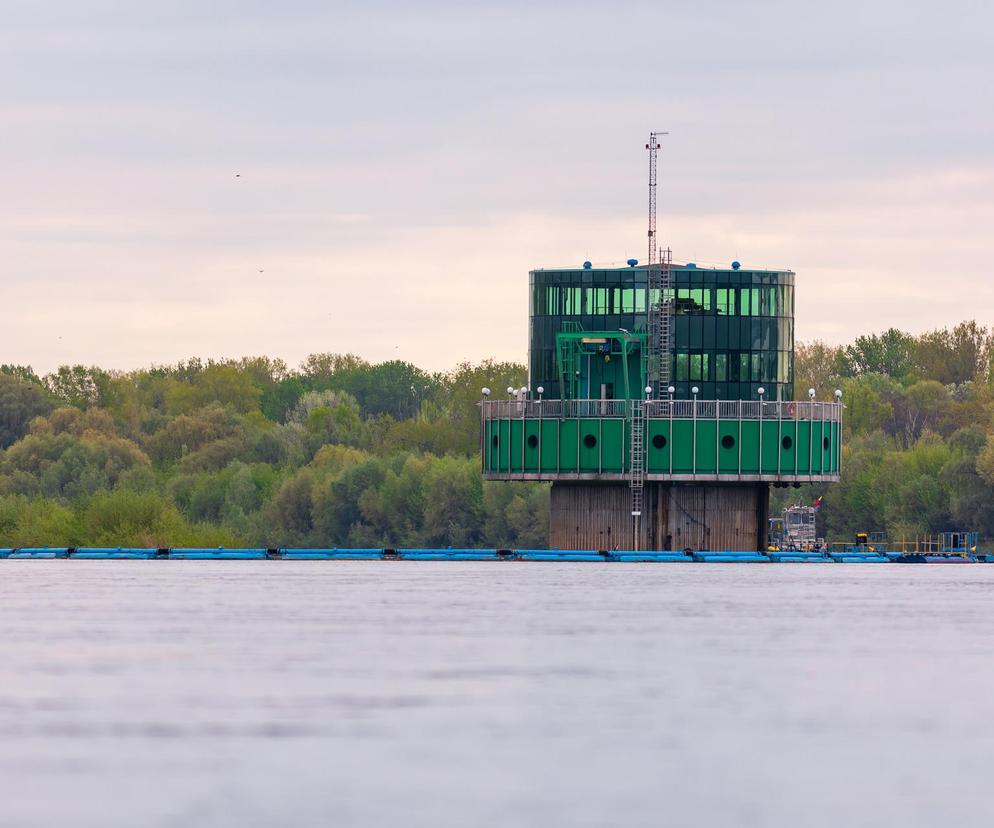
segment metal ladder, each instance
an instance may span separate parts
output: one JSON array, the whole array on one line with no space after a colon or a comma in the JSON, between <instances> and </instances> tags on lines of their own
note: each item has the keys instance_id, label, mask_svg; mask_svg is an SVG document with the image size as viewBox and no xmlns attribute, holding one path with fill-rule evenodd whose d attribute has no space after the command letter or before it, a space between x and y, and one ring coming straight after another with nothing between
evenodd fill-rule
<instances>
[{"instance_id":1,"label":"metal ladder","mask_svg":"<svg viewBox=\"0 0 994 828\"><path fill-rule=\"evenodd\" d=\"M650 264L648 270L647 323L647 355L645 379L652 391L645 400L635 398L631 402L630 423L631 433L630 456L630 483L634 549L639 550L644 500L644 481L646 469L645 436L646 407L651 399L658 399L665 395L671 380L672 324L673 301L672 280L672 251L668 248L661 252L661 261L657 264Z\"/></svg>"},{"instance_id":2,"label":"metal ladder","mask_svg":"<svg viewBox=\"0 0 994 828\"><path fill-rule=\"evenodd\" d=\"M633 550L639 551L641 520L644 497L645 455L645 401L638 399L630 400L630 477L631 509L633 528Z\"/></svg>"},{"instance_id":3,"label":"metal ladder","mask_svg":"<svg viewBox=\"0 0 994 828\"><path fill-rule=\"evenodd\" d=\"M659 399L664 395L671 379L672 321L673 302L672 289L672 251L668 248L661 251L661 260L659 264L650 266L648 270L648 304L647 308L648 348L647 382L653 389L653 399Z\"/></svg>"}]
</instances>

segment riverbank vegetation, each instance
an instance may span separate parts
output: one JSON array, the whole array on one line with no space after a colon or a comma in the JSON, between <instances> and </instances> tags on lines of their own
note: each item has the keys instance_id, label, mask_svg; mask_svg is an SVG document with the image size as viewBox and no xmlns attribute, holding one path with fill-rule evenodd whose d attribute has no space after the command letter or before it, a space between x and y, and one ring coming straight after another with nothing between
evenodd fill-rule
<instances>
[{"instance_id":1,"label":"riverbank vegetation","mask_svg":"<svg viewBox=\"0 0 994 828\"><path fill-rule=\"evenodd\" d=\"M801 397L812 386L826 399L833 388L841 388L846 408L843 421L842 482L831 486L779 491L775 505L825 495L819 515L820 530L832 540L850 540L856 531L885 531L893 541L947 529L973 529L989 542L994 532L994 334L973 321L952 327L914 336L892 329L880 334L861 336L847 346L833 347L817 342L797 346L795 358L795 394Z\"/></svg>"},{"instance_id":2,"label":"riverbank vegetation","mask_svg":"<svg viewBox=\"0 0 994 828\"><path fill-rule=\"evenodd\" d=\"M124 373L70 365L43 377L24 366L0 366L0 546L56 545L295 546L543 546L548 538L548 488L540 484L484 483L479 472L477 403L480 387L521 387L527 374L524 365L492 362L461 365L449 373L431 374L399 360L374 365L352 355L317 354L295 369L269 358L184 363ZM843 540L855 531L885 529L895 538L955 527L979 529L987 538L994 535L994 390L991 367L994 339L988 330L971 322L915 337L892 329L837 348L816 342L797 347L795 387L800 397L810 385L825 399L839 386L847 406L844 422L843 481L834 487L778 490L775 505L824 495L820 518L828 535Z\"/></svg>"}]
</instances>

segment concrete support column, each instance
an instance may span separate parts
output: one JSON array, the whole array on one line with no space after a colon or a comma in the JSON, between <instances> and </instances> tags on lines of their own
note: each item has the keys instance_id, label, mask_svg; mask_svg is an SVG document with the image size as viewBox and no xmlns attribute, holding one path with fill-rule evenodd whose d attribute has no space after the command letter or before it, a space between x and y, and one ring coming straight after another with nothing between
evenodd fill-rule
<instances>
[{"instance_id":1,"label":"concrete support column","mask_svg":"<svg viewBox=\"0 0 994 828\"><path fill-rule=\"evenodd\" d=\"M769 485L764 483L718 484L646 483L639 546L644 549L701 550L765 550L769 509ZM630 491L626 484L556 482L552 487L550 502L550 546L554 548L608 550L626 548L631 544L632 521L630 510Z\"/></svg>"}]
</instances>

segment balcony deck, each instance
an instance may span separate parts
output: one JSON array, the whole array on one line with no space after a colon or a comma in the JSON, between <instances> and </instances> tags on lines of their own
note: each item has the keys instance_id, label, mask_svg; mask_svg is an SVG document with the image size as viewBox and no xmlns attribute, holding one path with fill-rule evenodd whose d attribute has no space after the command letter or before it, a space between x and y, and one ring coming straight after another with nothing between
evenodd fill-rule
<instances>
[{"instance_id":1,"label":"balcony deck","mask_svg":"<svg viewBox=\"0 0 994 828\"><path fill-rule=\"evenodd\" d=\"M840 468L842 403L831 402L778 402L694 400L527 400L488 400L481 403L483 477L495 480L580 480L622 482L629 481L632 424L644 415L645 480L664 482L765 482L782 483L838 481Z\"/></svg>"}]
</instances>

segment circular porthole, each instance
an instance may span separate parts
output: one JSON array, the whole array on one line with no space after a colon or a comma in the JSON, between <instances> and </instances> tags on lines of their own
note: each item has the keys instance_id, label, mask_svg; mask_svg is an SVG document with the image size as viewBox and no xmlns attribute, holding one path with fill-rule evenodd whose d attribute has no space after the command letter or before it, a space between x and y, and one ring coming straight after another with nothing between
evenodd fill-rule
<instances>
[{"instance_id":1,"label":"circular porthole","mask_svg":"<svg viewBox=\"0 0 994 828\"><path fill-rule=\"evenodd\" d=\"M652 444L654 448L659 449L663 449L667 445L667 441L665 436L658 434L652 437Z\"/></svg>"},{"instance_id":2,"label":"circular porthole","mask_svg":"<svg viewBox=\"0 0 994 828\"><path fill-rule=\"evenodd\" d=\"M536 448L538 444L538 439L536 435L529 435L527 439L527 444L529 448Z\"/></svg>"},{"instance_id":3,"label":"circular porthole","mask_svg":"<svg viewBox=\"0 0 994 828\"><path fill-rule=\"evenodd\" d=\"M788 450L792 447L793 442L791 436L787 435L782 438L782 445L783 449Z\"/></svg>"},{"instance_id":4,"label":"circular porthole","mask_svg":"<svg viewBox=\"0 0 994 828\"><path fill-rule=\"evenodd\" d=\"M730 449L734 447L735 443L735 438L731 435L724 435L721 440L721 444L724 449Z\"/></svg>"},{"instance_id":5,"label":"circular porthole","mask_svg":"<svg viewBox=\"0 0 994 828\"><path fill-rule=\"evenodd\" d=\"M587 434L583 439L583 443L586 448L590 449L594 448L597 444L597 438L591 434Z\"/></svg>"},{"instance_id":6,"label":"circular porthole","mask_svg":"<svg viewBox=\"0 0 994 828\"><path fill-rule=\"evenodd\" d=\"M828 451L830 447L830 441L828 437L824 437L823 440L823 446L825 451Z\"/></svg>"}]
</instances>

